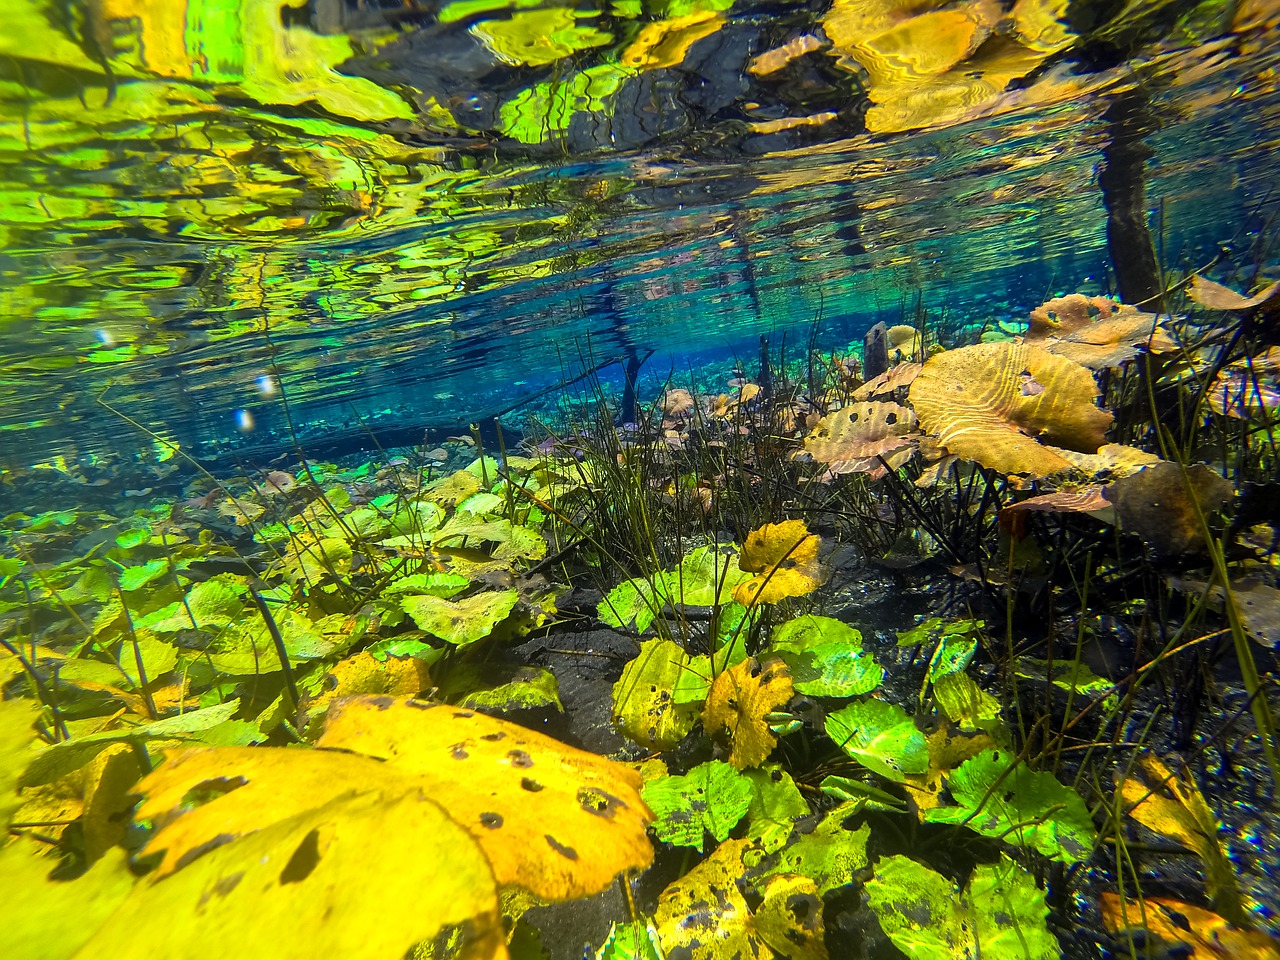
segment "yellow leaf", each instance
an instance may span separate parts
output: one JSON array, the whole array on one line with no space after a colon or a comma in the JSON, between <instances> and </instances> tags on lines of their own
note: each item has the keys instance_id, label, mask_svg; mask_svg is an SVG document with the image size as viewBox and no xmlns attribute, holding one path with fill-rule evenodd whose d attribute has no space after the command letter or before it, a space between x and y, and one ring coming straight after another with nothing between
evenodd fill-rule
<instances>
[{"instance_id":1,"label":"yellow leaf","mask_svg":"<svg viewBox=\"0 0 1280 960\"><path fill-rule=\"evenodd\" d=\"M695 960L736 957L772 960L776 955L793 960L827 960L822 922L822 902L813 879L786 874L773 877L764 891L763 901L753 915L738 883L748 869L743 858L751 849L751 840L726 840L705 860L664 890L653 915L663 949L668 956L678 952Z\"/></svg>"},{"instance_id":2,"label":"yellow leaf","mask_svg":"<svg viewBox=\"0 0 1280 960\"><path fill-rule=\"evenodd\" d=\"M937 727L927 738L929 768L925 774L905 776L904 788L915 803L917 813L939 806L939 795L942 790L945 776L970 758L995 745L990 736L982 732L974 736L963 736L954 733L943 723Z\"/></svg>"},{"instance_id":3,"label":"yellow leaf","mask_svg":"<svg viewBox=\"0 0 1280 960\"><path fill-rule=\"evenodd\" d=\"M1280 943L1264 933L1239 929L1230 925L1220 916L1200 907L1165 898L1145 898L1142 902L1128 901L1113 893L1105 892L1101 895L1101 911L1106 928L1113 933L1138 930L1145 930L1169 944L1184 944L1190 947L1190 957L1201 960L1276 960L1280 957Z\"/></svg>"},{"instance_id":4,"label":"yellow leaf","mask_svg":"<svg viewBox=\"0 0 1280 960\"><path fill-rule=\"evenodd\" d=\"M783 599L802 596L816 590L826 578L826 573L817 559L821 541L817 535L810 533L802 520L793 520L763 526L749 534L739 560L740 569L759 574L734 588L734 599L746 607L756 603L776 603Z\"/></svg>"},{"instance_id":5,"label":"yellow leaf","mask_svg":"<svg viewBox=\"0 0 1280 960\"><path fill-rule=\"evenodd\" d=\"M517 884L547 900L576 898L600 892L623 870L647 868L654 854L646 829L653 816L639 795L641 780L637 772L606 758L573 748L544 735L470 710L391 697L359 697L333 703L319 746L356 751L385 761L384 768L414 777L475 838L490 860L499 884Z\"/></svg>"},{"instance_id":6,"label":"yellow leaf","mask_svg":"<svg viewBox=\"0 0 1280 960\"><path fill-rule=\"evenodd\" d=\"M331 702L337 698L361 694L383 694L412 696L428 689L432 686L427 664L414 658L389 657L384 661L379 661L367 651L362 651L335 664L326 671L320 693L312 697L305 697L301 709L305 711L308 725L322 716Z\"/></svg>"},{"instance_id":7,"label":"yellow leaf","mask_svg":"<svg viewBox=\"0 0 1280 960\"><path fill-rule=\"evenodd\" d=\"M17 784L22 773L32 756L31 748L37 740L32 726L38 714L38 706L34 701L22 699L0 700L0 827L7 827L12 815L22 804L17 793Z\"/></svg>"},{"instance_id":8,"label":"yellow leaf","mask_svg":"<svg viewBox=\"0 0 1280 960\"><path fill-rule=\"evenodd\" d=\"M47 878L56 861L45 854L44 845L21 838L0 848L0 888L11 894L0 898L0 955L9 960L64 960L76 953L128 894L134 883L134 878L127 868L127 856L123 850L112 850L84 875L72 882L51 881Z\"/></svg>"},{"instance_id":9,"label":"yellow leaf","mask_svg":"<svg viewBox=\"0 0 1280 960\"><path fill-rule=\"evenodd\" d=\"M691 660L682 647L670 640L654 639L641 643L639 655L628 663L613 689L613 721L624 734L636 742L651 749L666 750L674 746L690 732L698 718L698 703L678 703L672 694L682 676L691 669Z\"/></svg>"},{"instance_id":10,"label":"yellow leaf","mask_svg":"<svg viewBox=\"0 0 1280 960\"><path fill-rule=\"evenodd\" d=\"M620 62L627 67L645 70L680 66L694 43L717 32L726 22L723 15L710 10L704 10L646 24L632 43L621 55Z\"/></svg>"},{"instance_id":11,"label":"yellow leaf","mask_svg":"<svg viewBox=\"0 0 1280 960\"><path fill-rule=\"evenodd\" d=\"M196 857L175 874L149 874L77 955L77 959L136 956L167 958L208 956L228 952L240 960L312 960L318 956L363 960L403 956L415 943L432 938L450 926L466 924L472 935L462 956L477 959L506 957L494 879L486 860L464 830L417 788L406 793L346 792L302 812L277 820L269 796L250 815L262 828ZM261 748L241 753L289 753L308 760L316 751Z\"/></svg>"},{"instance_id":12,"label":"yellow leaf","mask_svg":"<svg viewBox=\"0 0 1280 960\"><path fill-rule=\"evenodd\" d=\"M788 668L781 660L770 659L762 665L751 657L720 673L712 684L703 713L704 728L711 737L727 736L731 746L729 763L739 769L758 766L766 760L778 741L765 720L768 714L791 700L794 690Z\"/></svg>"},{"instance_id":13,"label":"yellow leaf","mask_svg":"<svg viewBox=\"0 0 1280 960\"><path fill-rule=\"evenodd\" d=\"M1154 755L1146 754L1140 758L1136 776L1121 778L1118 785L1121 801L1129 816L1154 832L1178 843L1198 855L1204 864L1206 889L1217 910L1232 922L1243 926L1246 920L1232 864L1218 839L1219 824L1197 787L1186 773L1176 774Z\"/></svg>"},{"instance_id":14,"label":"yellow leaf","mask_svg":"<svg viewBox=\"0 0 1280 960\"><path fill-rule=\"evenodd\" d=\"M1025 342L1039 344L1053 353L1067 358L1094 370L1118 367L1137 356L1140 348L1155 353L1169 352L1177 346L1158 322L1158 315L1143 312L1130 305L1120 304L1103 297L1088 298L1080 294L1071 294L1048 301L1032 312Z\"/></svg>"}]
</instances>

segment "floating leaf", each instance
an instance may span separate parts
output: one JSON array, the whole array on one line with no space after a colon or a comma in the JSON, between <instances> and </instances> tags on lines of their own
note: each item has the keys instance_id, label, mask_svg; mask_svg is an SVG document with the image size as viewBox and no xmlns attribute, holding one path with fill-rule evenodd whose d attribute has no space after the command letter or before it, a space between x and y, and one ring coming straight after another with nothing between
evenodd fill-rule
<instances>
[{"instance_id":1,"label":"floating leaf","mask_svg":"<svg viewBox=\"0 0 1280 960\"><path fill-rule=\"evenodd\" d=\"M745 606L761 603L775 603L787 598L803 596L817 589L826 578L826 573L817 559L822 540L816 535L810 533L802 520L793 520L763 526L749 534L739 558L740 568L758 574L734 589L734 599Z\"/></svg>"},{"instance_id":2,"label":"floating leaf","mask_svg":"<svg viewBox=\"0 0 1280 960\"><path fill-rule=\"evenodd\" d=\"M888 938L912 960L953 960L958 957L980 957L984 960L1056 960L1062 951L1046 925L1048 910L1044 896L1031 874L1004 855L998 864L977 866L963 892L946 878L923 865L902 855L884 857L875 866L875 877L865 885L870 904Z\"/></svg>"},{"instance_id":3,"label":"floating leaf","mask_svg":"<svg viewBox=\"0 0 1280 960\"><path fill-rule=\"evenodd\" d=\"M764 960L779 956L794 960L826 960L822 923L822 903L812 879L789 875L773 877L764 889L761 904L753 915L737 882L745 871L743 858L750 841L735 840L722 843L710 856L664 890L653 915L664 950L669 956L677 952L696 960L711 960L736 956Z\"/></svg>"},{"instance_id":4,"label":"floating leaf","mask_svg":"<svg viewBox=\"0 0 1280 960\"><path fill-rule=\"evenodd\" d=\"M1091 854L1096 834L1089 812L1080 796L1049 773L1032 771L1024 764L1007 760L1001 750L989 749L966 761L948 777L948 787L957 807L938 807L925 811L922 819L927 822L961 824L983 835L999 838L1018 845L1033 847L1050 858L1069 863L1081 862Z\"/></svg>"},{"instance_id":5,"label":"floating leaf","mask_svg":"<svg viewBox=\"0 0 1280 960\"><path fill-rule=\"evenodd\" d=\"M793 695L792 683L786 664L774 658L759 664L755 658L749 658L717 675L711 686L703 712L703 725L711 737L726 737L730 744L729 762L739 769L757 766L767 758L777 743L777 738L769 728L765 717L790 701Z\"/></svg>"},{"instance_id":6,"label":"floating leaf","mask_svg":"<svg viewBox=\"0 0 1280 960\"><path fill-rule=\"evenodd\" d=\"M1171 946L1184 945L1190 950L1185 954L1197 960L1219 960L1224 957L1236 960L1277 960L1280 956L1280 942L1263 932L1235 927L1222 917L1201 907L1166 898L1146 897L1140 902L1126 900L1112 892L1102 892L1100 906L1105 929L1117 934L1144 931ZM1167 955L1181 955L1182 951L1171 951Z\"/></svg>"},{"instance_id":7,"label":"floating leaf","mask_svg":"<svg viewBox=\"0 0 1280 960\"><path fill-rule=\"evenodd\" d=\"M910 388L910 397L923 429L937 436L938 442L952 453L1004 473L1043 477L1069 468L1069 462L1044 444L1092 453L1101 446L1112 415L1095 406L1099 391L1088 369L1037 346L999 342L979 344L942 352L929 360Z\"/></svg>"},{"instance_id":8,"label":"floating leaf","mask_svg":"<svg viewBox=\"0 0 1280 960\"><path fill-rule=\"evenodd\" d=\"M646 782L640 792L655 816L653 831L658 838L673 845L693 847L702 852L705 833L709 833L718 842L723 841L748 811L755 796L752 780L724 762L713 760L695 766L686 776L664 776Z\"/></svg>"},{"instance_id":9,"label":"floating leaf","mask_svg":"<svg viewBox=\"0 0 1280 960\"><path fill-rule=\"evenodd\" d=\"M624 50L619 58L622 64L640 70L646 70L681 66L694 43L717 32L726 22L723 15L713 10L695 10L684 15L645 24L631 44Z\"/></svg>"},{"instance_id":10,"label":"floating leaf","mask_svg":"<svg viewBox=\"0 0 1280 960\"><path fill-rule=\"evenodd\" d=\"M894 781L903 782L907 774L924 774L928 768L928 754L925 738L902 708L881 700L872 699L851 704L827 716L825 726L828 736L848 755L866 767Z\"/></svg>"},{"instance_id":11,"label":"floating leaf","mask_svg":"<svg viewBox=\"0 0 1280 960\"><path fill-rule=\"evenodd\" d=\"M700 670L693 669L689 656L679 645L669 640L655 639L641 643L639 655L628 663L613 689L613 721L626 736L649 749L666 750L678 743L693 727L699 715L699 703L695 700L676 701L673 693L687 671L696 677L703 676Z\"/></svg>"},{"instance_id":12,"label":"floating leaf","mask_svg":"<svg viewBox=\"0 0 1280 960\"><path fill-rule=\"evenodd\" d=\"M774 628L769 649L789 665L796 690L809 696L848 697L869 693L882 683L884 672L873 656L862 649L862 636L856 629L834 618L811 615L803 615Z\"/></svg>"},{"instance_id":13,"label":"floating leaf","mask_svg":"<svg viewBox=\"0 0 1280 960\"><path fill-rule=\"evenodd\" d=\"M403 609L423 631L458 646L465 646L490 635L497 625L508 617L519 599L518 590L509 590L484 592L459 600L449 600L436 596L424 594L403 596L400 601Z\"/></svg>"},{"instance_id":14,"label":"floating leaf","mask_svg":"<svg viewBox=\"0 0 1280 960\"><path fill-rule=\"evenodd\" d=\"M1141 756L1130 777L1117 770L1118 790L1123 808L1129 816L1157 834L1170 839L1198 855L1204 865L1206 889L1217 911L1235 926L1247 926L1249 922L1243 904L1233 865L1219 838L1220 824L1187 771L1177 775L1157 757L1149 753Z\"/></svg>"}]
</instances>

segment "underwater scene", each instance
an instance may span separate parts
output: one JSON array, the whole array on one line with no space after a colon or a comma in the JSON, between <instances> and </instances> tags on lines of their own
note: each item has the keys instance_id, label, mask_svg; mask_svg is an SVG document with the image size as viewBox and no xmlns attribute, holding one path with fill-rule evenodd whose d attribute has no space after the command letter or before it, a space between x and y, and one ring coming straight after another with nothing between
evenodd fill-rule
<instances>
[{"instance_id":1,"label":"underwater scene","mask_svg":"<svg viewBox=\"0 0 1280 960\"><path fill-rule=\"evenodd\" d=\"M1280 0L6 0L0 7L0 718L0 960L951 960L1280 960Z\"/></svg>"}]
</instances>

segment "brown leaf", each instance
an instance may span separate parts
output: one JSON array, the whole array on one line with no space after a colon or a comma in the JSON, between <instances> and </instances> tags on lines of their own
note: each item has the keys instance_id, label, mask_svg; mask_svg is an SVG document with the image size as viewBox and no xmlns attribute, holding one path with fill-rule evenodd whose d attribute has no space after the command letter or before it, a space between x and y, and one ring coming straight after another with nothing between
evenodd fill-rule
<instances>
[{"instance_id":1,"label":"brown leaf","mask_svg":"<svg viewBox=\"0 0 1280 960\"><path fill-rule=\"evenodd\" d=\"M1152 353L1162 353L1175 349L1176 345L1158 321L1158 315L1143 312L1130 305L1119 304L1102 297L1088 298L1078 293L1047 301L1033 312L1025 342L1039 344L1051 352L1096 370L1119 366L1135 357L1142 348Z\"/></svg>"},{"instance_id":2,"label":"brown leaf","mask_svg":"<svg viewBox=\"0 0 1280 960\"><path fill-rule=\"evenodd\" d=\"M721 672L712 683L703 712L703 723L708 734L713 737L726 737L731 745L729 763L739 769L758 766L766 760L777 743L777 738L769 728L765 717L791 700L794 690L788 668L781 660L771 659L760 665L755 658L749 658Z\"/></svg>"},{"instance_id":3,"label":"brown leaf","mask_svg":"<svg viewBox=\"0 0 1280 960\"><path fill-rule=\"evenodd\" d=\"M837 475L853 472L866 472L880 466L879 459L907 447L912 447L916 415L908 408L896 403L873 401L854 403L833 412L821 419L805 442L805 451L818 461L829 464L830 474Z\"/></svg>"},{"instance_id":4,"label":"brown leaf","mask_svg":"<svg viewBox=\"0 0 1280 960\"><path fill-rule=\"evenodd\" d=\"M1230 311L1248 310L1265 304L1271 307L1271 301L1280 299L1280 282L1273 283L1252 297L1240 294L1225 286L1209 280L1199 275L1194 275L1188 290L1188 296L1194 301L1211 309Z\"/></svg>"},{"instance_id":5,"label":"brown leaf","mask_svg":"<svg viewBox=\"0 0 1280 960\"><path fill-rule=\"evenodd\" d=\"M1184 944L1190 948L1189 956L1198 960L1277 960L1280 956L1280 943L1265 933L1243 930L1231 926L1219 915L1197 906L1170 899L1148 897L1141 902L1126 900L1111 892L1101 894L1101 910L1105 927L1114 934L1141 929L1170 944Z\"/></svg>"},{"instance_id":6,"label":"brown leaf","mask_svg":"<svg viewBox=\"0 0 1280 960\"><path fill-rule=\"evenodd\" d=\"M1183 468L1179 463L1165 462L1147 468L1133 475L1116 481L1105 488L1104 494L1114 506L1122 528L1137 534L1161 554L1172 555L1198 552L1205 548L1205 532L1200 519L1225 506L1235 493L1231 483L1202 463Z\"/></svg>"}]
</instances>

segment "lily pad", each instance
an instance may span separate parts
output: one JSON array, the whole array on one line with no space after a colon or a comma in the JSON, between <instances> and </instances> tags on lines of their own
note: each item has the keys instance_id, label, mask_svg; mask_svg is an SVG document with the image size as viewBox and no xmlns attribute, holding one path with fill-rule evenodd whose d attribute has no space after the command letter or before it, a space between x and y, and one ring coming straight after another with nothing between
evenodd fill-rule
<instances>
[{"instance_id":1,"label":"lily pad","mask_svg":"<svg viewBox=\"0 0 1280 960\"><path fill-rule=\"evenodd\" d=\"M687 846L702 851L706 832L720 843L747 813L756 795L752 780L725 762L712 760L696 766L686 776L666 776L645 782L641 794L654 815L653 832L659 839L676 846Z\"/></svg>"},{"instance_id":2,"label":"lily pad","mask_svg":"<svg viewBox=\"0 0 1280 960\"><path fill-rule=\"evenodd\" d=\"M896 782L904 782L907 775L926 773L929 760L925 736L901 707L874 699L851 704L827 716L825 726L827 734L851 757L868 768Z\"/></svg>"},{"instance_id":3,"label":"lily pad","mask_svg":"<svg viewBox=\"0 0 1280 960\"><path fill-rule=\"evenodd\" d=\"M1051 773L1033 771L1004 752L989 748L962 764L948 778L949 791L958 806L938 807L925 811L922 818L925 822L961 824L981 834L1036 849L1050 858L1069 863L1084 861L1090 854L1096 841L1096 831L1084 801L1076 792L1058 781Z\"/></svg>"},{"instance_id":4,"label":"lily pad","mask_svg":"<svg viewBox=\"0 0 1280 960\"><path fill-rule=\"evenodd\" d=\"M430 595L406 595L401 600L402 607L422 630L455 645L464 646L488 636L511 612L519 598L518 591L512 589L480 593L461 600L450 600Z\"/></svg>"}]
</instances>

